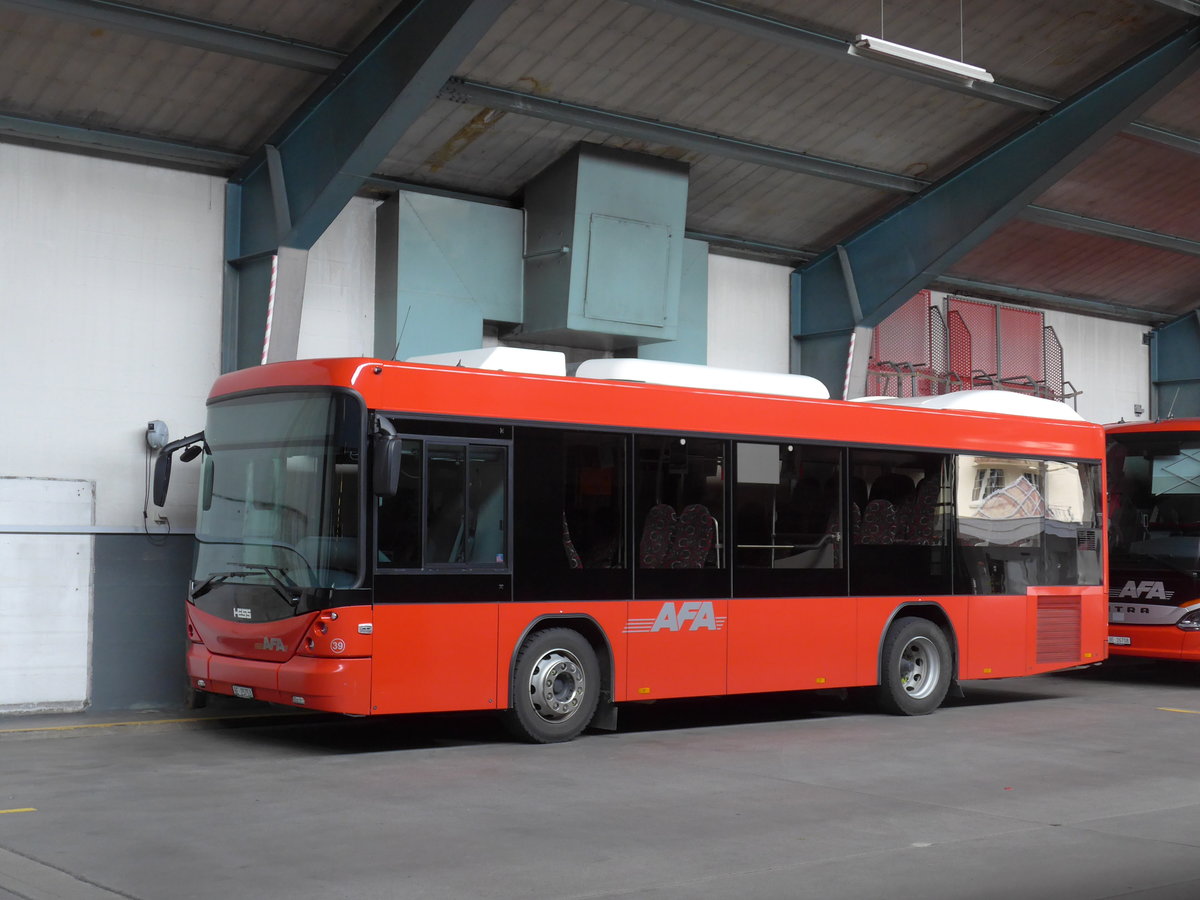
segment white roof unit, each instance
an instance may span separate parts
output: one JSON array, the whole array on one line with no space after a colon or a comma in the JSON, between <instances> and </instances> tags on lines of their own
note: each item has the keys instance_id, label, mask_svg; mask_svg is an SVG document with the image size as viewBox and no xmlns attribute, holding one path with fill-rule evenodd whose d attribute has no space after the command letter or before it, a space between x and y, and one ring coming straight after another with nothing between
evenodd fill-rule
<instances>
[{"instance_id":1,"label":"white roof unit","mask_svg":"<svg viewBox=\"0 0 1200 900\"><path fill-rule=\"evenodd\" d=\"M576 372L577 377L604 380L614 380L700 388L738 392L822 399L829 399L829 393L823 383L810 376L741 370L645 359L607 358L588 360L580 364Z\"/></svg>"},{"instance_id":2,"label":"white roof unit","mask_svg":"<svg viewBox=\"0 0 1200 900\"><path fill-rule=\"evenodd\" d=\"M534 374L566 376L565 354L561 352L497 346L493 347L411 357L405 362Z\"/></svg>"},{"instance_id":3,"label":"white roof unit","mask_svg":"<svg viewBox=\"0 0 1200 900\"><path fill-rule=\"evenodd\" d=\"M856 398L856 402L911 406L932 409L980 411L1010 415L1073 421L1085 421L1081 415L1065 403L1010 391L984 390L969 390L933 396L906 398L880 397L868 397Z\"/></svg>"}]
</instances>

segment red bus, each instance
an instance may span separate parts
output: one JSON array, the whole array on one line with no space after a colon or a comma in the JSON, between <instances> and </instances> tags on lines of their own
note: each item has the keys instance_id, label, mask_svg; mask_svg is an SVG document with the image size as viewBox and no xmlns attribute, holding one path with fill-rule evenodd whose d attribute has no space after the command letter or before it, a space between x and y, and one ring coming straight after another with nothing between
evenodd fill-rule
<instances>
[{"instance_id":1,"label":"red bus","mask_svg":"<svg viewBox=\"0 0 1200 900\"><path fill-rule=\"evenodd\" d=\"M1109 561L1110 567L1110 650L1113 654L1200 661L1200 419L1183 418L1152 422L1135 422L1108 426Z\"/></svg>"},{"instance_id":2,"label":"red bus","mask_svg":"<svg viewBox=\"0 0 1200 900\"><path fill-rule=\"evenodd\" d=\"M587 727L614 728L617 704L668 698L874 686L885 710L912 715L933 712L959 680L1026 675L1099 662L1106 657L1102 427L1081 422L544 375L353 359L277 363L221 376L211 391L205 431L168 446L203 458L194 571L187 602L188 674L194 690L356 715L499 709L516 735L539 743L571 739ZM165 495L169 466L156 475L156 503Z\"/></svg>"}]
</instances>

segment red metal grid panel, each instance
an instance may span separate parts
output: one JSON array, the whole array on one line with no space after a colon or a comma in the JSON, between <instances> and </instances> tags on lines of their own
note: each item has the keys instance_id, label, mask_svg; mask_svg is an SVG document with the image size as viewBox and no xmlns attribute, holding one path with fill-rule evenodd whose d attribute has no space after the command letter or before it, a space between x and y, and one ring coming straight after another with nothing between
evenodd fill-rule
<instances>
[{"instance_id":1,"label":"red metal grid panel","mask_svg":"<svg viewBox=\"0 0 1200 900\"><path fill-rule=\"evenodd\" d=\"M1043 381L1043 333L1044 317L1040 311L1003 306L998 306L1000 337L1000 378L1016 380L1015 387L1022 390L1023 382L1039 384Z\"/></svg>"},{"instance_id":2,"label":"red metal grid panel","mask_svg":"<svg viewBox=\"0 0 1200 900\"><path fill-rule=\"evenodd\" d=\"M931 305L928 311L928 343L930 379L922 385L922 395L942 394L946 392L946 379L949 363L949 351L947 327L939 307Z\"/></svg>"},{"instance_id":3,"label":"red metal grid panel","mask_svg":"<svg viewBox=\"0 0 1200 900\"><path fill-rule=\"evenodd\" d=\"M981 301L968 300L957 297L948 297L950 312L957 312L968 329L971 339L972 379L980 381L980 386L989 386L993 378L998 377L997 364L997 337L996 308L994 304Z\"/></svg>"},{"instance_id":4,"label":"red metal grid panel","mask_svg":"<svg viewBox=\"0 0 1200 900\"><path fill-rule=\"evenodd\" d=\"M947 372L947 392L970 389L972 381L972 335L960 311L953 308L947 315L948 347L949 364Z\"/></svg>"},{"instance_id":5,"label":"red metal grid panel","mask_svg":"<svg viewBox=\"0 0 1200 900\"><path fill-rule=\"evenodd\" d=\"M1044 326L1043 337L1044 382L1047 396L1053 399L1064 400L1064 365L1062 345L1056 335L1054 328L1050 326Z\"/></svg>"},{"instance_id":6,"label":"red metal grid panel","mask_svg":"<svg viewBox=\"0 0 1200 900\"><path fill-rule=\"evenodd\" d=\"M890 315L874 329L868 367L867 394L907 397L930 392L921 386L930 381L929 314L931 299L931 291L923 290Z\"/></svg>"}]
</instances>

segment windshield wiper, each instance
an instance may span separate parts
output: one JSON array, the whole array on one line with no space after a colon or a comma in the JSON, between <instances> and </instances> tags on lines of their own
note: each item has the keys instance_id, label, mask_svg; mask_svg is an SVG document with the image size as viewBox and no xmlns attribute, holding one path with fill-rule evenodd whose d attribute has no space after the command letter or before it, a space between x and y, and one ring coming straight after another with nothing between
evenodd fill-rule
<instances>
[{"instance_id":1,"label":"windshield wiper","mask_svg":"<svg viewBox=\"0 0 1200 900\"><path fill-rule=\"evenodd\" d=\"M193 600L202 596L227 579L233 576L243 574L240 572L224 572L222 573L215 573L209 577L193 590L190 595Z\"/></svg>"},{"instance_id":2,"label":"windshield wiper","mask_svg":"<svg viewBox=\"0 0 1200 900\"><path fill-rule=\"evenodd\" d=\"M288 577L284 567L265 564L236 562L231 561L225 564L248 570L247 572L236 570L212 574L191 593L192 600L202 596L231 577L257 572L266 575L272 582L271 588L294 610L298 608L300 597L294 595L300 587Z\"/></svg>"}]
</instances>

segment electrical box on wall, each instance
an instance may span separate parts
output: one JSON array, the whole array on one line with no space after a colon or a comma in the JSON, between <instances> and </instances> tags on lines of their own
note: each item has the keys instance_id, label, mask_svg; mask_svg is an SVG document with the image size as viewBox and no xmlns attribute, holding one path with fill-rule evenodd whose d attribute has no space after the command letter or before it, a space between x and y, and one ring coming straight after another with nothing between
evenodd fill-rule
<instances>
[{"instance_id":1,"label":"electrical box on wall","mask_svg":"<svg viewBox=\"0 0 1200 900\"><path fill-rule=\"evenodd\" d=\"M688 180L686 164L582 143L526 185L525 317L521 338L566 346L613 349L676 339L677 331Z\"/></svg>"}]
</instances>

